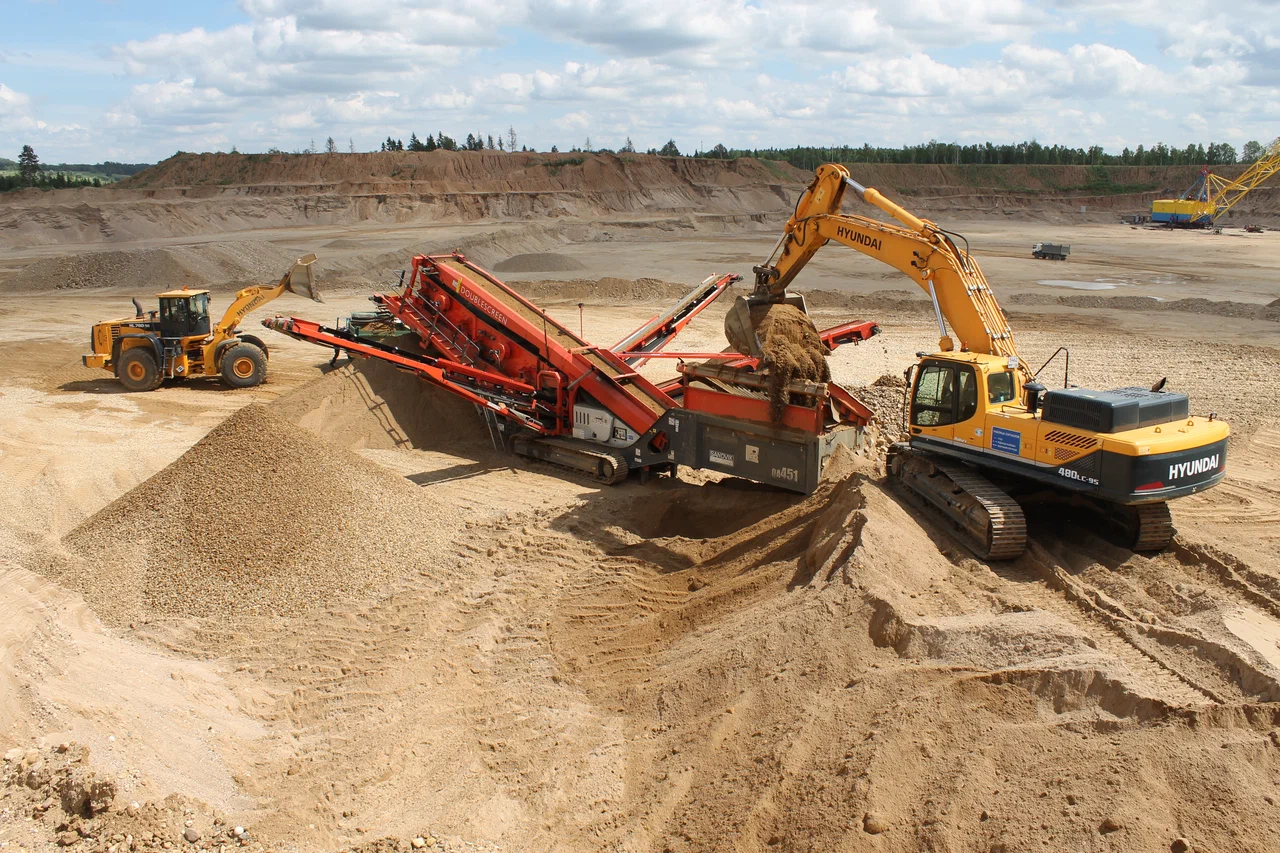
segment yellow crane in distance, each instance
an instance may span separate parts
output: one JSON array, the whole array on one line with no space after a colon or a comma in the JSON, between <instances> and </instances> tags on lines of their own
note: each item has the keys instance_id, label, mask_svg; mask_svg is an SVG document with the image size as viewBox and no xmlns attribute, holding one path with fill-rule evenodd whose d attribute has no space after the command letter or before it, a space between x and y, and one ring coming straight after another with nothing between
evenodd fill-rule
<instances>
[{"instance_id":1,"label":"yellow crane in distance","mask_svg":"<svg viewBox=\"0 0 1280 853\"><path fill-rule=\"evenodd\" d=\"M1246 195L1280 171L1280 138L1276 138L1243 174L1234 179L1228 179L1205 170L1197 181L1179 199L1164 199L1153 201L1152 222L1186 226L1211 226Z\"/></svg>"}]
</instances>

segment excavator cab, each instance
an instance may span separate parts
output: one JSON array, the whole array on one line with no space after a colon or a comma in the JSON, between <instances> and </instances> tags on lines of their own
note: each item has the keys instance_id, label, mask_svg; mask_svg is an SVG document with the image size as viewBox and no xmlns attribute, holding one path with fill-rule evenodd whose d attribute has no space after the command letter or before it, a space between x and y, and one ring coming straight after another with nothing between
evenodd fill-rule
<instances>
[{"instance_id":1,"label":"excavator cab","mask_svg":"<svg viewBox=\"0 0 1280 853\"><path fill-rule=\"evenodd\" d=\"M161 337L165 339L175 339L209 336L211 329L211 323L209 311L209 291L177 290L158 294Z\"/></svg>"}]
</instances>

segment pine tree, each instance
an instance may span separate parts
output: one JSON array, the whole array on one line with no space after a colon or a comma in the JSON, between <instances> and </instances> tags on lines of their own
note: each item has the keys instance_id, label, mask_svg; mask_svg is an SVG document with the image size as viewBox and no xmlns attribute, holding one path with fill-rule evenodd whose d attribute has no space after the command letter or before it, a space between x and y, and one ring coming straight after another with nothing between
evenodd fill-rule
<instances>
[{"instance_id":1,"label":"pine tree","mask_svg":"<svg viewBox=\"0 0 1280 853\"><path fill-rule=\"evenodd\" d=\"M635 153L635 149L632 141L630 137L628 136L624 145L621 149L621 152L628 153Z\"/></svg>"},{"instance_id":2,"label":"pine tree","mask_svg":"<svg viewBox=\"0 0 1280 853\"><path fill-rule=\"evenodd\" d=\"M424 150L429 152L436 150L437 147L436 142L434 137L428 134L424 146Z\"/></svg>"},{"instance_id":3,"label":"pine tree","mask_svg":"<svg viewBox=\"0 0 1280 853\"><path fill-rule=\"evenodd\" d=\"M517 142L517 136L513 126L509 126L508 135L508 150L515 153Z\"/></svg>"},{"instance_id":4,"label":"pine tree","mask_svg":"<svg viewBox=\"0 0 1280 853\"><path fill-rule=\"evenodd\" d=\"M491 151L495 150L495 140L492 134L489 134L487 140L487 150Z\"/></svg>"},{"instance_id":5,"label":"pine tree","mask_svg":"<svg viewBox=\"0 0 1280 853\"><path fill-rule=\"evenodd\" d=\"M40 171L40 165L38 157L30 145L24 145L18 159L20 177L24 183L33 183Z\"/></svg>"},{"instance_id":6,"label":"pine tree","mask_svg":"<svg viewBox=\"0 0 1280 853\"><path fill-rule=\"evenodd\" d=\"M349 137L349 153L352 154L356 153L354 145L354 139Z\"/></svg>"},{"instance_id":7,"label":"pine tree","mask_svg":"<svg viewBox=\"0 0 1280 853\"><path fill-rule=\"evenodd\" d=\"M333 137L329 136L326 141L325 150L326 154L332 154L337 153L337 147Z\"/></svg>"},{"instance_id":8,"label":"pine tree","mask_svg":"<svg viewBox=\"0 0 1280 853\"><path fill-rule=\"evenodd\" d=\"M681 156L678 147L672 138L666 143L658 153L662 156L675 157Z\"/></svg>"},{"instance_id":9,"label":"pine tree","mask_svg":"<svg viewBox=\"0 0 1280 853\"><path fill-rule=\"evenodd\" d=\"M410 139L408 145L408 149L415 152L420 151L425 151L426 147L418 138L415 132L411 132Z\"/></svg>"}]
</instances>

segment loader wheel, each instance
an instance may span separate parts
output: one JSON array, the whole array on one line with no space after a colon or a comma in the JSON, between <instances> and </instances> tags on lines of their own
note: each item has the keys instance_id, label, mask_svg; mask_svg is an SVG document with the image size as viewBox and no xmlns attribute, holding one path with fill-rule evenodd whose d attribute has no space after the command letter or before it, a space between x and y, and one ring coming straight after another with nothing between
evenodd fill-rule
<instances>
[{"instance_id":1,"label":"loader wheel","mask_svg":"<svg viewBox=\"0 0 1280 853\"><path fill-rule=\"evenodd\" d=\"M252 344L242 343L233 346L224 354L221 364L221 377L225 384L233 388L247 388L257 386L263 382L266 370L266 360L262 350Z\"/></svg>"},{"instance_id":2,"label":"loader wheel","mask_svg":"<svg viewBox=\"0 0 1280 853\"><path fill-rule=\"evenodd\" d=\"M122 353L116 367L117 378L126 389L133 392L143 392L155 390L161 383L162 379L154 357L149 350L139 347L135 347L126 350Z\"/></svg>"},{"instance_id":3,"label":"loader wheel","mask_svg":"<svg viewBox=\"0 0 1280 853\"><path fill-rule=\"evenodd\" d=\"M237 334L238 341L256 346L261 349L265 360L269 361L270 356L268 346L258 337L251 334Z\"/></svg>"}]
</instances>

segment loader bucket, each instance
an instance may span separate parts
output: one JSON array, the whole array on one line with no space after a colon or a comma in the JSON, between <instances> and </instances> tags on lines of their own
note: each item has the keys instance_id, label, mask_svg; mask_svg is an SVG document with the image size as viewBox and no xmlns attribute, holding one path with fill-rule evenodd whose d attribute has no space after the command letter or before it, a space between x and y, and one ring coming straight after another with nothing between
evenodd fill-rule
<instances>
[{"instance_id":1,"label":"loader bucket","mask_svg":"<svg viewBox=\"0 0 1280 853\"><path fill-rule=\"evenodd\" d=\"M318 258L313 252L298 259L287 275L286 288L290 292L307 297L322 304L323 300L316 285L313 265Z\"/></svg>"}]
</instances>

